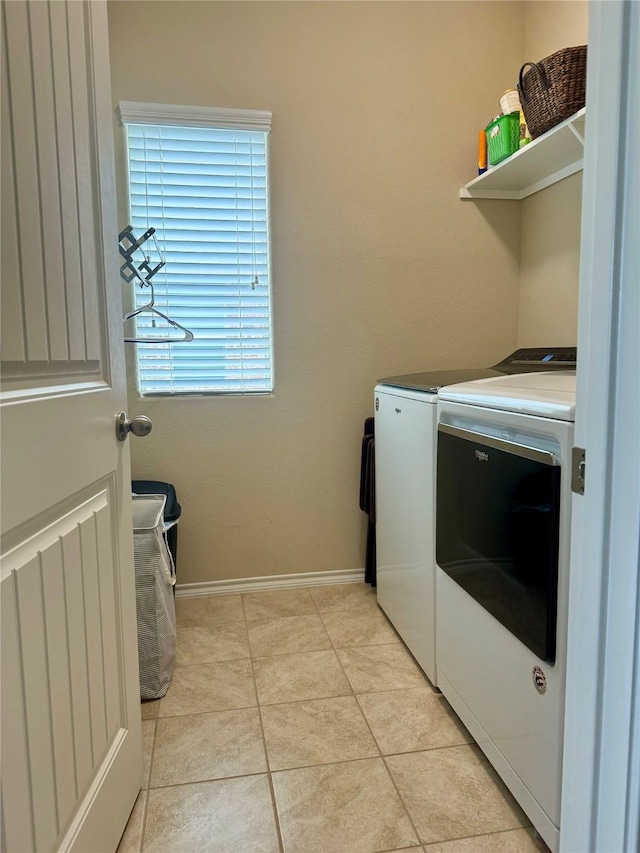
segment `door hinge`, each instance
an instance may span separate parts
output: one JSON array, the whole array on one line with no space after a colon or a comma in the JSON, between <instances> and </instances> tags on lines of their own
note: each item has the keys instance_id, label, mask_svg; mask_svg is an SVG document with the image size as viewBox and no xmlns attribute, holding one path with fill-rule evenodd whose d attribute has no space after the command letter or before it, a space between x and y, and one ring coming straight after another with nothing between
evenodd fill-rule
<instances>
[{"instance_id":1,"label":"door hinge","mask_svg":"<svg viewBox=\"0 0 640 853\"><path fill-rule=\"evenodd\" d=\"M585 488L586 453L584 448L576 447L572 447L572 468L571 487L573 492L579 494L584 494Z\"/></svg>"}]
</instances>

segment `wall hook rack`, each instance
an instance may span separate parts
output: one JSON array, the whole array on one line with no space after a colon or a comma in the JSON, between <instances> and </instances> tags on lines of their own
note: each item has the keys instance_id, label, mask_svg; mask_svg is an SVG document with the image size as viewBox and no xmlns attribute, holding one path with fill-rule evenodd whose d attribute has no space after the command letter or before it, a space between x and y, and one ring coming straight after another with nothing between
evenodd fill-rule
<instances>
[{"instance_id":1,"label":"wall hook rack","mask_svg":"<svg viewBox=\"0 0 640 853\"><path fill-rule=\"evenodd\" d=\"M124 281L128 283L134 281L141 286L149 287L151 292L149 301L143 305L125 315L123 323L142 314L152 314L152 324L154 328L156 317L162 318L171 328L184 332L181 337L158 336L154 337L124 337L125 343L166 343L189 342L193 340L194 336L192 332L155 307L155 297L152 279L155 274L165 266L165 261L161 254L155 235L155 229L151 227L137 238L130 224L119 235L119 251L125 262L120 266L120 274ZM143 252L143 261L139 263L134 257L135 253L141 250L142 245L152 237L159 260L157 264L152 265L150 257Z\"/></svg>"}]
</instances>

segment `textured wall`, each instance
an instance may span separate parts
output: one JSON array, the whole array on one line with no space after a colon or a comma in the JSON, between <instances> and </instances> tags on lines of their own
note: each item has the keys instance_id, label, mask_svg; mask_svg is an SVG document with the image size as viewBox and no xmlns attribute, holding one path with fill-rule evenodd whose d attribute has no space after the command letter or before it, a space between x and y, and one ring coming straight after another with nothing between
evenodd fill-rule
<instances>
[{"instance_id":1,"label":"textured wall","mask_svg":"<svg viewBox=\"0 0 640 853\"><path fill-rule=\"evenodd\" d=\"M273 395L256 398L140 399L131 384L130 413L145 412L154 420L154 430L146 440L132 440L134 476L174 481L183 507L179 564L180 582L362 567L364 560L364 519L357 507L362 420L372 413L372 390L377 377L425 369L490 364L514 349L517 334L520 207L508 202L461 203L457 189L475 174L477 136L523 55L524 15L523 3L152 2L109 3L114 103L121 99L273 110L273 127L270 141L272 266L276 382ZM125 223L122 140L118 129L121 225Z\"/></svg>"},{"instance_id":2,"label":"textured wall","mask_svg":"<svg viewBox=\"0 0 640 853\"><path fill-rule=\"evenodd\" d=\"M576 344L579 276L580 226L582 191L582 173L578 173L522 202L521 268L518 341L521 346L570 345ZM536 61L564 47L588 43L588 4L586 0L566 0L559 2L544 0L528 0L525 4L525 59Z\"/></svg>"}]
</instances>

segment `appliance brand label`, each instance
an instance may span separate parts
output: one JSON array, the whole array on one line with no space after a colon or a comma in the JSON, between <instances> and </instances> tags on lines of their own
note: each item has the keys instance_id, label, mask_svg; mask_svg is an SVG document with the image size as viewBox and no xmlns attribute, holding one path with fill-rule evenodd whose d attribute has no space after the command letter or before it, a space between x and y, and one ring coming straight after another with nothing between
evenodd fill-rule
<instances>
[{"instance_id":1,"label":"appliance brand label","mask_svg":"<svg viewBox=\"0 0 640 853\"><path fill-rule=\"evenodd\" d=\"M481 451L476 449L475 451L475 455L478 460L482 462L488 462L489 458L489 456L487 452Z\"/></svg>"},{"instance_id":2,"label":"appliance brand label","mask_svg":"<svg viewBox=\"0 0 640 853\"><path fill-rule=\"evenodd\" d=\"M534 666L532 672L532 677L535 688L539 694L544 695L547 689L547 683L546 676L543 670L538 666Z\"/></svg>"}]
</instances>

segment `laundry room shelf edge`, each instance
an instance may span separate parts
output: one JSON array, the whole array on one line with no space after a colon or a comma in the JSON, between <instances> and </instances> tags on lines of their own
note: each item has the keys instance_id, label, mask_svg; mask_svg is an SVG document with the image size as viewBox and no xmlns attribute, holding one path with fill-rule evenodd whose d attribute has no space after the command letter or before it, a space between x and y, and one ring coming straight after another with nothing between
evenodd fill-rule
<instances>
[{"instance_id":1,"label":"laundry room shelf edge","mask_svg":"<svg viewBox=\"0 0 640 853\"><path fill-rule=\"evenodd\" d=\"M460 198L468 200L489 199L521 200L583 169L584 138L586 107L519 150L509 158L468 183L460 191Z\"/></svg>"}]
</instances>

